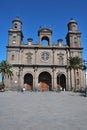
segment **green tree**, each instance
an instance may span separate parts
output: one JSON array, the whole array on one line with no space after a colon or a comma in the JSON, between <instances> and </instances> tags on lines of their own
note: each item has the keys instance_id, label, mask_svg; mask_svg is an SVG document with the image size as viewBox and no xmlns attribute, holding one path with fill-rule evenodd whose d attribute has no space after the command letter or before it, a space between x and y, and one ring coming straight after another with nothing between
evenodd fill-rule
<instances>
[{"instance_id":1,"label":"green tree","mask_svg":"<svg viewBox=\"0 0 87 130\"><path fill-rule=\"evenodd\" d=\"M11 65L6 61L2 61L0 64L0 72L2 76L2 83L4 86L4 80L5 76L8 76L8 78L13 76L13 73L11 69L12 69L12 65Z\"/></svg>"},{"instance_id":2,"label":"green tree","mask_svg":"<svg viewBox=\"0 0 87 130\"><path fill-rule=\"evenodd\" d=\"M77 56L73 57L71 57L68 59L69 63L68 67L70 70L71 71L72 68L74 71L74 80L75 86L74 90L76 91L76 70L81 69L82 69L81 65L82 63L82 59ZM70 72L70 73L71 73L72 72ZM71 77L70 76L70 78L71 78Z\"/></svg>"}]
</instances>

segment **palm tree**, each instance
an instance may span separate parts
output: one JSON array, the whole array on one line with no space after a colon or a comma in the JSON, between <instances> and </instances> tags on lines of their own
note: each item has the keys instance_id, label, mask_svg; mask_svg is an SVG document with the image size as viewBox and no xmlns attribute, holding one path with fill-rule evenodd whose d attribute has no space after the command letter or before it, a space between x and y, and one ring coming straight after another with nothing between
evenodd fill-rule
<instances>
[{"instance_id":1,"label":"palm tree","mask_svg":"<svg viewBox=\"0 0 87 130\"><path fill-rule=\"evenodd\" d=\"M12 68L12 64L11 66L7 61L2 61L0 64L0 72L2 76L2 83L4 86L4 80L5 76L8 76L8 78L13 76L13 73L11 69Z\"/></svg>"},{"instance_id":2,"label":"palm tree","mask_svg":"<svg viewBox=\"0 0 87 130\"><path fill-rule=\"evenodd\" d=\"M70 68L70 72L72 68L74 71L74 78L75 86L74 90L76 91L76 73L75 75L76 71L76 70L81 69L83 69L81 67L82 59L77 56L73 57L71 57L67 60L69 60L69 64L68 68Z\"/></svg>"}]
</instances>

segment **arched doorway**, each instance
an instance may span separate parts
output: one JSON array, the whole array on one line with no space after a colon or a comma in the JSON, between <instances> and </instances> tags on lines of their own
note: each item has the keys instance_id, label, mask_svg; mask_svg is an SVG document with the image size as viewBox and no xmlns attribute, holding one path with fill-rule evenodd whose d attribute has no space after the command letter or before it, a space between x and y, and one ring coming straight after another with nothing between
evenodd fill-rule
<instances>
[{"instance_id":1,"label":"arched doorway","mask_svg":"<svg viewBox=\"0 0 87 130\"><path fill-rule=\"evenodd\" d=\"M29 90L33 90L33 78L32 74L28 73L26 75L25 73L24 80L24 84L26 84L26 89Z\"/></svg>"},{"instance_id":2,"label":"arched doorway","mask_svg":"<svg viewBox=\"0 0 87 130\"><path fill-rule=\"evenodd\" d=\"M52 81L51 83L52 80L51 75L47 72L44 72L40 73L40 74L38 78L38 82L41 83L41 89L44 91L48 90L51 91L52 89Z\"/></svg>"},{"instance_id":3,"label":"arched doorway","mask_svg":"<svg viewBox=\"0 0 87 130\"><path fill-rule=\"evenodd\" d=\"M57 85L60 85L64 91L64 88L66 91L66 78L64 74L60 73L59 75L58 73L57 80Z\"/></svg>"}]
</instances>

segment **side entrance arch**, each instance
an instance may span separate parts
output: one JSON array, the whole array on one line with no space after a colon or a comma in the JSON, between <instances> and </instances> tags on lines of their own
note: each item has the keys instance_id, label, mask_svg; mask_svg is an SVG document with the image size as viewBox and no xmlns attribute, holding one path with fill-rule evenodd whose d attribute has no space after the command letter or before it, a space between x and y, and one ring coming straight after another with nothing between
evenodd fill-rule
<instances>
[{"instance_id":1,"label":"side entrance arch","mask_svg":"<svg viewBox=\"0 0 87 130\"><path fill-rule=\"evenodd\" d=\"M40 83L41 90L43 91L47 91L47 90L51 91L52 89L52 80L51 75L47 72L46 71L41 73L40 74L38 78L38 82Z\"/></svg>"},{"instance_id":2,"label":"side entrance arch","mask_svg":"<svg viewBox=\"0 0 87 130\"><path fill-rule=\"evenodd\" d=\"M29 90L33 90L33 78L32 74L28 73L26 75L25 73L24 80L24 84L26 84L26 89Z\"/></svg>"},{"instance_id":3,"label":"side entrance arch","mask_svg":"<svg viewBox=\"0 0 87 130\"><path fill-rule=\"evenodd\" d=\"M66 76L64 74L60 73L59 75L58 73L57 80L57 86L58 84L61 88L62 86L63 91L65 89L66 91Z\"/></svg>"}]
</instances>

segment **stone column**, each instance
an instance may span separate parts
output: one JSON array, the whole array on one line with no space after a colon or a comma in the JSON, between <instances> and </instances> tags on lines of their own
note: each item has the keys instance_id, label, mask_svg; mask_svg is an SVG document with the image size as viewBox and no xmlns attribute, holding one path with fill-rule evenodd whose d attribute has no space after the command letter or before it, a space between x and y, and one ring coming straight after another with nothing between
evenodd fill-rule
<instances>
[{"instance_id":1,"label":"stone column","mask_svg":"<svg viewBox=\"0 0 87 130\"><path fill-rule=\"evenodd\" d=\"M34 88L34 91L37 86L37 81L36 83L37 78L36 74L37 70L37 67L35 67L34 70L34 82L33 80L34 85L33 90Z\"/></svg>"},{"instance_id":2,"label":"stone column","mask_svg":"<svg viewBox=\"0 0 87 130\"><path fill-rule=\"evenodd\" d=\"M55 90L55 72L56 68L54 67L53 66L52 73L53 73L52 80L52 89Z\"/></svg>"}]
</instances>

